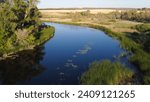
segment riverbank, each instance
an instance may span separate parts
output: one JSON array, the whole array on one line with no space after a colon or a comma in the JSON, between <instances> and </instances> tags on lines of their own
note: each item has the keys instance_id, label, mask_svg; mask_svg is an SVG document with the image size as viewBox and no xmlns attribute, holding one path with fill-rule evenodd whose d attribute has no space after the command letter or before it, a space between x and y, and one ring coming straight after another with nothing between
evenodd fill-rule
<instances>
[{"instance_id":1,"label":"riverbank","mask_svg":"<svg viewBox=\"0 0 150 102\"><path fill-rule=\"evenodd\" d=\"M62 24L73 25L81 26L88 27L104 31L106 34L122 42L119 43L121 43L121 47L131 52L134 52L136 49L141 48L142 48L142 46L136 43L130 39L128 38L123 34L115 32L110 29L107 28L103 26L97 25L99 24L84 23L70 22L66 22L52 21L48 21L51 22L58 23ZM44 22L46 22L45 20Z\"/></svg>"},{"instance_id":2,"label":"riverbank","mask_svg":"<svg viewBox=\"0 0 150 102\"><path fill-rule=\"evenodd\" d=\"M81 77L81 84L91 85L95 84L94 85L122 85L126 84L125 85L135 84L135 82L133 80L134 72L127 68L119 62L112 62L108 60L102 60L104 61L97 62L93 62L89 67L88 71L85 72Z\"/></svg>"},{"instance_id":3,"label":"riverbank","mask_svg":"<svg viewBox=\"0 0 150 102\"><path fill-rule=\"evenodd\" d=\"M50 26L48 26L46 27L41 29L40 33L39 31L37 35L39 36L37 37L35 37L31 35L27 37L28 38L22 40L21 42L23 42L23 43L17 46L15 46L5 49L4 48L2 52L1 50L1 55L0 60L4 59L8 57L11 57L11 55L17 52L24 50L30 49L34 49L34 47L38 46L44 43L48 40L53 37L55 32L55 28Z\"/></svg>"},{"instance_id":4,"label":"riverbank","mask_svg":"<svg viewBox=\"0 0 150 102\"><path fill-rule=\"evenodd\" d=\"M26 60L25 56L27 56L27 61L29 63L25 69L37 70L37 64L33 65L34 61L35 62L39 64L43 67L44 71L44 72L38 75L33 78L29 78L32 80L25 80L26 84L42 84L51 85L51 84L55 85L59 84L60 85L79 85L79 79L81 75L82 74L87 70L88 70L89 63L93 62L93 61L97 60L97 61L105 59L115 60L115 56L117 56L124 52L125 53L126 51L119 47L119 41L117 41L108 36L102 31L85 27L78 26L66 25L62 24L45 22L44 24L46 25L50 25L54 27L55 27L55 36L51 39L49 40L41 46L36 48L33 50L27 50L16 53L14 54L18 57L14 58L9 58L5 60L1 61L1 65L4 70L9 69L9 66L19 67L19 69L24 68L26 63L24 64L23 64ZM14 73L12 69L9 75L11 75L11 72L15 74L19 71ZM127 61L126 57L123 57L124 60ZM9 59L11 59L9 64L7 63ZM127 62L126 65L131 64ZM31 52L32 53L28 55L28 51L29 53ZM29 57L32 55L34 57ZM15 76L10 76L11 78ZM13 65L10 63L13 62ZM38 50L36 49L40 49L40 51ZM8 75L7 73L4 75ZM20 61L19 63L17 62ZM6 66L7 68L4 67ZM25 83L20 83L23 84Z\"/></svg>"},{"instance_id":5,"label":"riverbank","mask_svg":"<svg viewBox=\"0 0 150 102\"><path fill-rule=\"evenodd\" d=\"M141 72L143 83L140 84L150 84L150 70L149 66L150 60L149 61L150 57L150 54L144 51L142 46L126 36L125 34L120 34L122 33L115 32L110 29L106 28L106 27L94 24L86 23L82 23L70 22L66 22L52 21L56 23L67 24L73 25L84 26L89 27L101 30L103 31L110 36L120 41L120 44L123 49L125 49L131 53L132 53L132 56L129 57L129 61L137 67Z\"/></svg>"}]
</instances>

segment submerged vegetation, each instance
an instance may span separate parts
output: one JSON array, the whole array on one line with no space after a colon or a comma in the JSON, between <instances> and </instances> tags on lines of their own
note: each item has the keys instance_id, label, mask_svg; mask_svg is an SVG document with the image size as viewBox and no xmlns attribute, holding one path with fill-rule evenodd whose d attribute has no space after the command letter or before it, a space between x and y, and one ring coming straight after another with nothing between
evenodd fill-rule
<instances>
[{"instance_id":1,"label":"submerged vegetation","mask_svg":"<svg viewBox=\"0 0 150 102\"><path fill-rule=\"evenodd\" d=\"M115 62L113 63L108 60L105 60L101 62L94 62L90 65L89 70L82 75L81 80L81 84L85 84L92 85L90 84L94 85L92 84L99 85L112 85L116 84L114 85L123 84L131 84L132 80L132 78L134 74L133 72L126 68L119 62Z\"/></svg>"},{"instance_id":2,"label":"submerged vegetation","mask_svg":"<svg viewBox=\"0 0 150 102\"><path fill-rule=\"evenodd\" d=\"M52 27L47 27L42 26L42 24L39 18L41 16L36 5L38 2L38 0L6 0L0 2L0 58L1 56L3 57L9 54L10 53L16 52L20 50L32 48L35 46L40 44L52 37L54 32L54 28Z\"/></svg>"}]
</instances>

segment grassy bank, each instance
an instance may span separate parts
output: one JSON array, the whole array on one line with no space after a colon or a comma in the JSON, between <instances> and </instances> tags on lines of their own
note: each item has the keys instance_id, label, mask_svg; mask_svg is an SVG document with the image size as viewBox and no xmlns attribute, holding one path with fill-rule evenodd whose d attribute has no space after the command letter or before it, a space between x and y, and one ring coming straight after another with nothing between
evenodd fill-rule
<instances>
[{"instance_id":1,"label":"grassy bank","mask_svg":"<svg viewBox=\"0 0 150 102\"><path fill-rule=\"evenodd\" d=\"M53 27L47 27L49 28L45 28L40 32L39 33L40 36L38 37L40 38L35 41L36 45L39 45L46 42L48 40L53 37L55 32L55 28Z\"/></svg>"},{"instance_id":2,"label":"grassy bank","mask_svg":"<svg viewBox=\"0 0 150 102\"><path fill-rule=\"evenodd\" d=\"M127 84L131 84L132 82L132 78L134 74L133 72L123 66L120 62L116 62L112 63L108 60L105 60L101 62L94 62L89 66L89 70L82 75L81 80L81 84L94 85L92 84L97 85L110 85Z\"/></svg>"},{"instance_id":3,"label":"grassy bank","mask_svg":"<svg viewBox=\"0 0 150 102\"><path fill-rule=\"evenodd\" d=\"M122 47L123 48L129 51L133 52L137 49L141 49L143 47L132 40L128 38L123 34L115 32L110 29L103 26L98 25L94 24L87 23L83 23L69 22L59 22L55 21L54 23L67 24L71 25L75 25L89 27L104 31L106 34L122 42L120 42Z\"/></svg>"},{"instance_id":4,"label":"grassy bank","mask_svg":"<svg viewBox=\"0 0 150 102\"><path fill-rule=\"evenodd\" d=\"M9 56L10 54L20 51L28 49L33 49L34 47L44 43L45 42L54 36L55 29L53 28L55 27L46 27L44 28L35 34L37 35L35 37L33 34L29 35L25 38L19 41L18 42L18 43L14 45L13 42L13 40L11 39L7 41L8 44L1 46L2 50L0 50L0 52L1 58L5 58Z\"/></svg>"},{"instance_id":5,"label":"grassy bank","mask_svg":"<svg viewBox=\"0 0 150 102\"><path fill-rule=\"evenodd\" d=\"M120 41L120 43L121 47L127 50L128 51L130 51L133 55L131 56L129 60L142 72L143 76L144 85L145 84L150 84L150 69L149 65L150 61L150 54L148 52L144 51L144 49L142 45L137 43L133 40L129 38L123 34L115 32L114 32L111 30L107 28L100 26L98 26L90 25L90 27L102 30L112 37L115 38Z\"/></svg>"}]
</instances>

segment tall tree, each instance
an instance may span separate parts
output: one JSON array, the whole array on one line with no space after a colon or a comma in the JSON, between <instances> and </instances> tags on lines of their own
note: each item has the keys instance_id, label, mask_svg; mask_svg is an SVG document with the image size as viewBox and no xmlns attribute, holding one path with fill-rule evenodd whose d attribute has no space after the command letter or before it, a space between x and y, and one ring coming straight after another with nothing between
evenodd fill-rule
<instances>
[{"instance_id":1,"label":"tall tree","mask_svg":"<svg viewBox=\"0 0 150 102\"><path fill-rule=\"evenodd\" d=\"M9 4L7 3L2 3L4 4L0 4L0 22L1 20L0 27L0 35L2 36L3 35L4 36L12 34L12 31L13 33L16 27L16 24L13 22L16 18L16 16L12 10L11 9Z\"/></svg>"}]
</instances>

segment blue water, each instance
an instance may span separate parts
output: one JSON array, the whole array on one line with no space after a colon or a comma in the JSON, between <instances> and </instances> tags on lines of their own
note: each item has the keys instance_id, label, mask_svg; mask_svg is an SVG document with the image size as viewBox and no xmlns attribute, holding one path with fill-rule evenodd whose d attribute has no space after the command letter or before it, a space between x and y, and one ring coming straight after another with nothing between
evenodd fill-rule
<instances>
[{"instance_id":1,"label":"blue water","mask_svg":"<svg viewBox=\"0 0 150 102\"><path fill-rule=\"evenodd\" d=\"M50 25L55 27L55 34L54 38L53 38L46 43L44 44L45 48L44 50L45 54L43 60L39 61L46 69L42 74L32 80L31 83L33 82L37 84L41 83L44 84L79 84L79 79L82 73L88 69L89 64L93 62L93 61L97 61L105 59L114 60L114 56L118 56L123 50L124 49L121 49L118 41L113 39L105 34L104 32L95 29L83 27L68 25L59 24L53 23L45 23L46 25Z\"/></svg>"},{"instance_id":2,"label":"blue water","mask_svg":"<svg viewBox=\"0 0 150 102\"><path fill-rule=\"evenodd\" d=\"M24 79L13 80L12 84L46 84L50 85L51 84L55 85L59 84L65 84L70 85L75 84L79 84L79 80L82 74L87 70L89 65L94 61L98 61L106 59L113 61L115 60L114 56L118 56L124 51L120 46L119 42L116 40L110 37L103 32L102 31L90 28L77 26L60 24L54 23L44 23L47 25L54 26L55 28L55 34L53 38L48 41L44 44L42 49L39 52L43 54L36 54L38 50L34 51L29 51L31 52L35 54L35 55L32 54L28 55L33 57L28 58L27 62L23 62L28 64L30 63L27 63L29 59L32 61L31 66L33 72L38 74L36 74L31 73L30 78L26 73ZM127 58L123 58L123 62L128 63ZM24 70L26 71L25 67ZM34 60L36 59L37 61ZM38 69L38 73L37 72Z\"/></svg>"}]
</instances>

